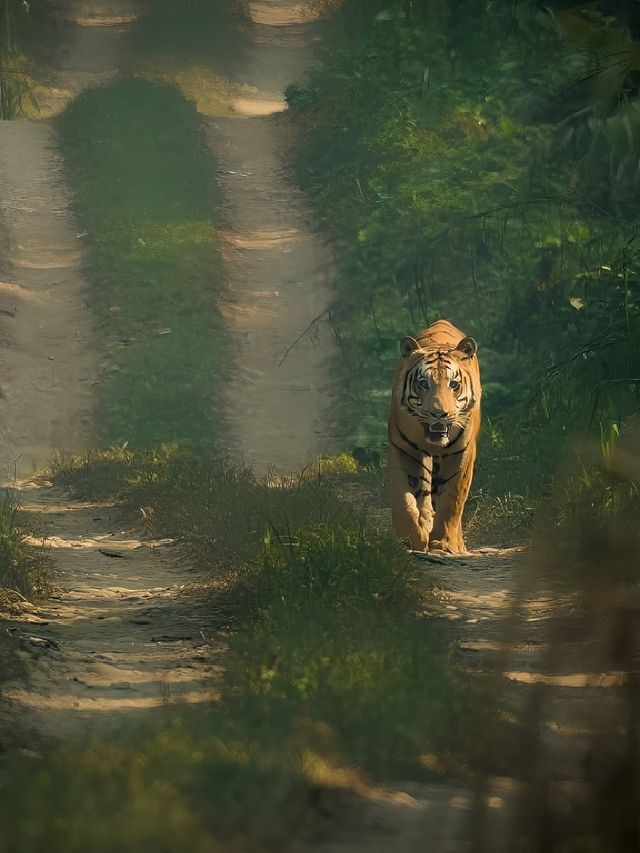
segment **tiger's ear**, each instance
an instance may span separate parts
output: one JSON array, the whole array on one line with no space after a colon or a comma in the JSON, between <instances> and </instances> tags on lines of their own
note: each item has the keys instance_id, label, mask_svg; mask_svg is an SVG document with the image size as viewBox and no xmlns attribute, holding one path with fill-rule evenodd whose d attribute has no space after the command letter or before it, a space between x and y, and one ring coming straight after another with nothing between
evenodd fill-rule
<instances>
[{"instance_id":1,"label":"tiger's ear","mask_svg":"<svg viewBox=\"0 0 640 853\"><path fill-rule=\"evenodd\" d=\"M414 352L421 348L419 344L412 336L407 336L402 340L401 345L401 354L403 358L407 358L409 356Z\"/></svg>"},{"instance_id":2,"label":"tiger's ear","mask_svg":"<svg viewBox=\"0 0 640 853\"><path fill-rule=\"evenodd\" d=\"M465 337L456 345L456 351L460 351L464 354L466 358L473 358L477 353L478 347L476 341L471 337Z\"/></svg>"}]
</instances>

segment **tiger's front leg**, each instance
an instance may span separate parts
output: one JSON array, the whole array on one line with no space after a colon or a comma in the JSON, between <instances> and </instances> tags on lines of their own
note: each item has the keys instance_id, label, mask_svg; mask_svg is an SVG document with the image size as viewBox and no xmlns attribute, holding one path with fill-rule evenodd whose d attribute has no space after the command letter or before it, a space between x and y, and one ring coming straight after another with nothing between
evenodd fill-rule
<instances>
[{"instance_id":1,"label":"tiger's front leg","mask_svg":"<svg viewBox=\"0 0 640 853\"><path fill-rule=\"evenodd\" d=\"M411 550L426 551L429 545L429 540L434 521L434 516L429 489L430 484L428 474L419 463L401 453L391 445L389 449L389 482L391 490L392 522L394 530L400 540L408 540Z\"/></svg>"},{"instance_id":2,"label":"tiger's front leg","mask_svg":"<svg viewBox=\"0 0 640 853\"><path fill-rule=\"evenodd\" d=\"M471 486L476 452L475 444L464 453L461 459L454 456L452 460L445 457L435 463L432 485L432 496L434 507L434 522L431 543L432 548L455 554L465 554L466 550L462 529L462 519L465 506Z\"/></svg>"}]
</instances>

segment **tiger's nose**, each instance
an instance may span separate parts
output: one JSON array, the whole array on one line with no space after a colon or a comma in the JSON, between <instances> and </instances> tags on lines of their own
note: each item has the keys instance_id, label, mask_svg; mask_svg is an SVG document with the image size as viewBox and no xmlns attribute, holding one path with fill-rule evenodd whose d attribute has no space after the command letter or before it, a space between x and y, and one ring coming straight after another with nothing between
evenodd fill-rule
<instances>
[{"instance_id":1,"label":"tiger's nose","mask_svg":"<svg viewBox=\"0 0 640 853\"><path fill-rule=\"evenodd\" d=\"M446 412L441 410L437 410L433 409L430 413L433 417L437 419L441 419L445 417L446 416Z\"/></svg>"}]
</instances>

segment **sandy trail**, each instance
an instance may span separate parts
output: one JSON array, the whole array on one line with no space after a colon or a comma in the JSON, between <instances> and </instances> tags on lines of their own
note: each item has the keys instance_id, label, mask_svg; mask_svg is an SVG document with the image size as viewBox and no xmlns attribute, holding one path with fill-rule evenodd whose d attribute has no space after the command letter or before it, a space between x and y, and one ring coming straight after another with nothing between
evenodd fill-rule
<instances>
[{"instance_id":1,"label":"sandy trail","mask_svg":"<svg viewBox=\"0 0 640 853\"><path fill-rule=\"evenodd\" d=\"M39 71L45 75L36 82L33 92L41 118L48 118L60 114L76 96L87 88L103 85L118 74L126 57L128 30L140 14L141 0L64 0L60 3L52 1L52 23L55 29L51 37L55 46L55 55L50 66Z\"/></svg>"},{"instance_id":2,"label":"sandy trail","mask_svg":"<svg viewBox=\"0 0 640 853\"><path fill-rule=\"evenodd\" d=\"M24 651L28 683L7 685L4 696L13 718L41 734L58 737L117 723L127 712L158 707L174 700L207 701L214 695L215 668L210 659L206 637L220 619L205 596L186 593L185 587L200 580L170 544L142 538L122 528L121 513L112 506L73 501L56 488L19 483L23 507L43 536L54 561L59 592L36 609L25 604L8 617L11 628L28 637ZM7 483L48 465L54 450L79 452L92 446L94 389L102 365L94 344L90 289L83 276L83 237L73 219L55 127L50 118L0 122L0 222L3 234L0 273L1 380L0 478ZM117 74L122 61L127 26L137 18L137 4L131 2L72 0L57 7L57 56L45 84L35 90L42 116L55 116L83 89L106 82Z\"/></svg>"},{"instance_id":3,"label":"sandy trail","mask_svg":"<svg viewBox=\"0 0 640 853\"><path fill-rule=\"evenodd\" d=\"M8 624L25 637L25 656L28 672L27 682L5 685L2 697L28 726L42 735L59 737L100 730L129 718L132 712L165 706L175 701L202 702L215 699L218 670L208 639L226 623L225 616L201 589L206 577L192 569L170 541L149 539L123 526L122 511L109 504L71 500L62 490L46 485L31 484L23 488L29 520L40 532L54 562L57 591L37 608L24 605L8 619ZM216 654L222 649L218 638Z\"/></svg>"},{"instance_id":4,"label":"sandy trail","mask_svg":"<svg viewBox=\"0 0 640 853\"><path fill-rule=\"evenodd\" d=\"M1 369L0 482L30 473L48 463L53 448L78 450L88 446L92 430L93 387L97 371L88 290L80 269L82 262L82 240L70 214L69 197L61 177L62 163L56 147L56 133L50 122L14 121L0 123L0 216L7 236L0 277L0 327L2 331Z\"/></svg>"},{"instance_id":5,"label":"sandy trail","mask_svg":"<svg viewBox=\"0 0 640 853\"><path fill-rule=\"evenodd\" d=\"M93 383L99 379L99 360L95 349L90 291L81 271L84 259L83 236L73 218L55 126L51 119L0 121L0 224L3 234L0 256L0 483L27 476L49 463L53 450L80 452L90 446L93 433ZM118 72L126 24L134 18L134 4L125 2L90 3L76 0L59 7L60 29L59 57L50 73L49 85L36 87L35 94L43 116L56 115L85 87L106 82Z\"/></svg>"},{"instance_id":6,"label":"sandy trail","mask_svg":"<svg viewBox=\"0 0 640 853\"><path fill-rule=\"evenodd\" d=\"M169 544L145 540L122 529L117 508L74 501L50 486L21 487L24 510L35 519L53 556L61 589L37 610L24 605L11 626L31 638L26 648L28 684L7 686L3 697L30 727L45 735L59 736L111 724L130 711L161 706L170 698L207 701L215 694L216 669L205 656L207 631L218 629L220 619L202 597L186 595L183 588L190 571ZM306 223L308 213L301 196L284 177L279 152L281 130L264 114L282 106L281 89L308 54L306 37L298 39L299 11L293 3L293 21L270 18L277 4L255 4L256 63L247 74L276 70L266 103L235 102L236 118L208 130L227 180L229 228L224 237L229 267L229 300L224 309L239 342L239 362L228 394L236 413L239 454L263 466L293 467L325 448L329 406L327 357L332 353L330 332L319 326L282 362L286 349L330 303L330 259ZM5 122L0 127L0 212L5 235L0 297L3 345L1 474L6 482L29 474L47 464L54 449L79 452L92 444L93 383L99 378L99 356L94 350L89 288L82 275L83 237L73 220L53 123L46 119ZM44 116L57 114L83 88L108 81L122 64L125 29L135 18L136 4L71 2L59 7L62 32L58 58L47 85L37 92ZM253 426L248 430L238 401L255 394ZM285 27L287 49L281 54L281 40L265 36L274 27Z\"/></svg>"},{"instance_id":7,"label":"sandy trail","mask_svg":"<svg viewBox=\"0 0 640 853\"><path fill-rule=\"evenodd\" d=\"M207 140L219 166L219 178L225 197L222 245L228 288L222 311L234 339L233 367L227 382L228 413L235 454L261 471L271 467L288 471L338 447L332 416L332 388L331 363L337 352L328 313L332 298L333 258L311 225L311 215L304 197L285 171L283 126L277 121L277 113L284 108L283 91L287 84L299 78L312 58L315 35L306 4L279 2L249 4L250 20L246 27L250 45L245 52L242 79L234 81L255 87L255 96L233 100L234 117L206 118Z\"/></svg>"},{"instance_id":8,"label":"sandy trail","mask_svg":"<svg viewBox=\"0 0 640 853\"><path fill-rule=\"evenodd\" d=\"M442 622L452 640L455 655L464 670L477 673L503 718L500 724L506 731L516 719L523 727L508 749L496 742L504 769L496 769L475 789L452 780L436 784L399 783L394 790L357 792L338 797L333 809L330 805L316 837L301 850L342 853L365 849L374 853L391 850L410 853L428 850L449 853L522 850L523 814L535 819L532 797L549 798L547 817L580 834L594 815L588 807L594 788L624 752L629 721L629 673L617 671L612 659L610 618L622 602L628 603L629 590L607 588L599 622L586 617L584 588L574 588L544 568L546 549L482 548L463 558L430 556L417 559L427 592L425 617ZM596 760L597 773L590 775Z\"/></svg>"}]
</instances>

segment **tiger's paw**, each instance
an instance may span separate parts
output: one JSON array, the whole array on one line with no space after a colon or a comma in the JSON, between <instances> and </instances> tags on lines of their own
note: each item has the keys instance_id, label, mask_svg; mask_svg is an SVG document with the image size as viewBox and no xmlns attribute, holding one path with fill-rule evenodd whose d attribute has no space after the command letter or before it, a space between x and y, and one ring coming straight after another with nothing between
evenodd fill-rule
<instances>
[{"instance_id":1,"label":"tiger's paw","mask_svg":"<svg viewBox=\"0 0 640 853\"><path fill-rule=\"evenodd\" d=\"M463 544L455 543L451 541L443 539L444 540L433 540L429 545L429 552L435 552L441 554L461 556L469 554Z\"/></svg>"}]
</instances>

